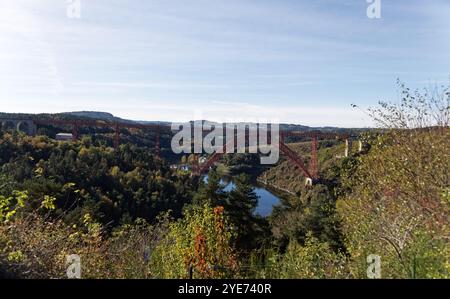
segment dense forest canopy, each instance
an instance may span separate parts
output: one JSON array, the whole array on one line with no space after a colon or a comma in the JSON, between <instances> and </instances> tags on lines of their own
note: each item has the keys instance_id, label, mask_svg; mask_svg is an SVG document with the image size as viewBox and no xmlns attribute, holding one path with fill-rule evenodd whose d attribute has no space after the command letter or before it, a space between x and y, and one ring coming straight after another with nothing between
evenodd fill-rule
<instances>
[{"instance_id":1,"label":"dense forest canopy","mask_svg":"<svg viewBox=\"0 0 450 299\"><path fill-rule=\"evenodd\" d=\"M399 82L402 98L399 104L381 103L380 107L368 111L381 129L362 131L360 138L364 140L364 150L347 157L337 157L343 146L335 142L325 141L319 143L320 180L311 187L304 187L304 177L283 159L274 167L258 167L258 157L248 154L226 155L218 166L210 171L207 182L182 169L170 167L172 162L187 163L191 157L157 157L152 150L152 137L138 131L138 138L126 131L122 132L125 141L117 150L112 147L110 131L106 130L91 136L88 127L78 142L60 142L52 139L58 128L50 126L40 128L36 137L3 128L0 132L0 277L59 278L65 275L65 257L73 253L82 256L83 278L185 278L191 276L204 278L366 278L367 257L375 254L382 258L382 278L449 278L448 254L449 170L449 89L444 87L422 92L410 90ZM251 185L254 180L268 182L286 193L280 205L275 208L269 218L254 214L258 199ZM311 144L301 140L288 140L293 150L304 155ZM234 177L235 187L226 191L220 180L225 173Z\"/></svg>"}]
</instances>

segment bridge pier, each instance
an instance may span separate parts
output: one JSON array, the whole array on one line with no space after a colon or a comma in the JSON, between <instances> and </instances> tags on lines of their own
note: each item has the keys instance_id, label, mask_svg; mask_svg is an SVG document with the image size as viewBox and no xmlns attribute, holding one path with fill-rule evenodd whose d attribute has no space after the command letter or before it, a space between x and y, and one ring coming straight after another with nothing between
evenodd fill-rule
<instances>
[{"instance_id":1,"label":"bridge pier","mask_svg":"<svg viewBox=\"0 0 450 299\"><path fill-rule=\"evenodd\" d=\"M311 144L312 144L311 151L311 158L309 166L309 170L312 177L312 179L317 179L318 175L318 138L317 136L313 136Z\"/></svg>"},{"instance_id":2,"label":"bridge pier","mask_svg":"<svg viewBox=\"0 0 450 299\"><path fill-rule=\"evenodd\" d=\"M37 125L33 123L35 122L31 122L31 127L29 133L31 136L35 136L37 133Z\"/></svg>"},{"instance_id":3,"label":"bridge pier","mask_svg":"<svg viewBox=\"0 0 450 299\"><path fill-rule=\"evenodd\" d=\"M30 136L32 136L36 135L37 131L37 127L35 123L31 120L24 120L4 119L0 119L1 126L4 128L8 128L19 132L23 132Z\"/></svg>"},{"instance_id":4,"label":"bridge pier","mask_svg":"<svg viewBox=\"0 0 450 299\"><path fill-rule=\"evenodd\" d=\"M161 152L160 135L160 129L159 124L156 132L155 149L155 150L157 157L160 157L161 156Z\"/></svg>"},{"instance_id":5,"label":"bridge pier","mask_svg":"<svg viewBox=\"0 0 450 299\"><path fill-rule=\"evenodd\" d=\"M117 150L119 148L120 142L120 128L118 124L117 123L114 127L115 131L114 142L114 148Z\"/></svg>"},{"instance_id":6,"label":"bridge pier","mask_svg":"<svg viewBox=\"0 0 450 299\"><path fill-rule=\"evenodd\" d=\"M73 124L72 131L72 141L75 142L78 140L78 125L75 121Z\"/></svg>"},{"instance_id":7,"label":"bridge pier","mask_svg":"<svg viewBox=\"0 0 450 299\"><path fill-rule=\"evenodd\" d=\"M200 176L201 174L201 172L199 164L198 156L197 154L193 154L192 158L192 162L191 166L192 170L192 174L195 176Z\"/></svg>"},{"instance_id":8,"label":"bridge pier","mask_svg":"<svg viewBox=\"0 0 450 299\"><path fill-rule=\"evenodd\" d=\"M345 150L344 155L345 157L349 157L350 153L351 153L352 141L349 139L345 139Z\"/></svg>"}]
</instances>

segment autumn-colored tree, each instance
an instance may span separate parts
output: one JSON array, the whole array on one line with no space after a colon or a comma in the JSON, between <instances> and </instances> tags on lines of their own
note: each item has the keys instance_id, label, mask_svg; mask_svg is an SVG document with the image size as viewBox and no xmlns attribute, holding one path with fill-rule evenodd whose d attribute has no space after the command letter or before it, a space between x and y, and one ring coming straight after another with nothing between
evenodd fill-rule
<instances>
[{"instance_id":1,"label":"autumn-colored tree","mask_svg":"<svg viewBox=\"0 0 450 299\"><path fill-rule=\"evenodd\" d=\"M351 191L338 201L338 211L342 218L347 248L355 262L354 275L358 277L365 277L366 267L366 257L370 254L379 254L382 261L382 277L387 278L422 278L449 277L448 248L449 177L448 172L450 161L449 153L450 143L449 114L449 89L419 92L412 92L404 85L400 83L402 98L399 104L382 103L380 109L371 110L372 116L384 130L381 135L374 136L370 144L371 148L368 154L358 158L358 165L355 172L349 180L343 182Z\"/></svg>"},{"instance_id":2,"label":"autumn-colored tree","mask_svg":"<svg viewBox=\"0 0 450 299\"><path fill-rule=\"evenodd\" d=\"M231 246L232 232L231 228L227 223L222 207L213 208L207 203L202 206L194 206L187 210L184 218L171 224L169 231L166 236L158 245L152 253L151 262L151 268L154 277L169 278L188 278L191 272L194 278L219 278L232 277L232 275L237 269L237 260L233 247Z\"/></svg>"}]
</instances>

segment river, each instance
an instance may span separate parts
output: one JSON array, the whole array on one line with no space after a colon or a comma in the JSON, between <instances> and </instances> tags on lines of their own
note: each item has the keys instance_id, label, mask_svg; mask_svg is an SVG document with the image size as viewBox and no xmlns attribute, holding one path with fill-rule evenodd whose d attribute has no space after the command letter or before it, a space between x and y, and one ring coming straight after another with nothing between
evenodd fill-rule
<instances>
[{"instance_id":1,"label":"river","mask_svg":"<svg viewBox=\"0 0 450 299\"><path fill-rule=\"evenodd\" d=\"M273 207L280 204L280 197L273 192L269 190L262 185L257 183L253 185L254 190L258 197L258 204L255 210L255 213L265 217L269 216L272 213ZM231 191L235 185L232 180L221 180L221 182L225 187L225 191ZM207 176L204 177L205 183L207 180Z\"/></svg>"}]
</instances>

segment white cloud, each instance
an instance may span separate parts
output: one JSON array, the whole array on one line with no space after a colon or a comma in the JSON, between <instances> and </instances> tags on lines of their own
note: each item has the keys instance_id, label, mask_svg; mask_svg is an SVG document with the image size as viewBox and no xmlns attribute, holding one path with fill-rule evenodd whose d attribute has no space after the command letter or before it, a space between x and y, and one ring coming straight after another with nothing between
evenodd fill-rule
<instances>
[{"instance_id":1,"label":"white cloud","mask_svg":"<svg viewBox=\"0 0 450 299\"><path fill-rule=\"evenodd\" d=\"M383 19L378 22L366 18L366 1L282 1L278 2L238 0L181 0L159 1L82 0L82 20L71 20L66 17L66 0L7 0L0 3L0 110L31 112L56 112L64 110L104 110L133 119L185 120L192 116L194 109L201 108L214 120L233 117L244 118L277 116L285 122L321 125L366 126L363 114L349 109L350 100L363 106L395 93L395 79L399 76L408 83L447 78L450 65L448 55L450 36L445 1L438 1L439 5L421 5L419 1L397 2L383 2Z\"/></svg>"}]
</instances>

